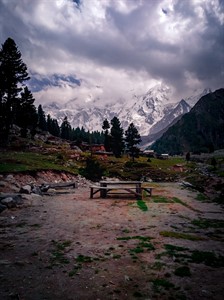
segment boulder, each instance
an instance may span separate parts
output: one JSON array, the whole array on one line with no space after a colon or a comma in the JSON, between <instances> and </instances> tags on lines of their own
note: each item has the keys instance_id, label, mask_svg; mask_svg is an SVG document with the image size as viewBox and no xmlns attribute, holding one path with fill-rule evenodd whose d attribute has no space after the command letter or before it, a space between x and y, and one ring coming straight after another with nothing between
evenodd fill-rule
<instances>
[{"instance_id":1,"label":"boulder","mask_svg":"<svg viewBox=\"0 0 224 300\"><path fill-rule=\"evenodd\" d=\"M19 192L22 193L26 194L30 194L32 190L32 187L29 185L24 185L26 186L22 186Z\"/></svg>"},{"instance_id":2,"label":"boulder","mask_svg":"<svg viewBox=\"0 0 224 300\"><path fill-rule=\"evenodd\" d=\"M14 197L8 197L6 198L5 198L1 200L1 204L5 205L7 208L11 208L16 207L16 201L12 198Z\"/></svg>"}]
</instances>

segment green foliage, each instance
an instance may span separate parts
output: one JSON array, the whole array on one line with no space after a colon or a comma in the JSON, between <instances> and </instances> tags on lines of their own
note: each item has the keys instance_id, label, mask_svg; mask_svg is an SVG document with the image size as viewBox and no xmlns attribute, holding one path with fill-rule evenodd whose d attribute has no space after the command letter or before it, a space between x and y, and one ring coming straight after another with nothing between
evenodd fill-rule
<instances>
[{"instance_id":1,"label":"green foliage","mask_svg":"<svg viewBox=\"0 0 224 300\"><path fill-rule=\"evenodd\" d=\"M86 167L81 169L80 170L80 174L87 178L88 179L94 181L99 181L102 177L104 173L105 170L96 159L92 158L87 158L86 163Z\"/></svg>"},{"instance_id":2,"label":"green foliage","mask_svg":"<svg viewBox=\"0 0 224 300\"><path fill-rule=\"evenodd\" d=\"M111 138L109 134L109 131L108 131L110 127L110 125L107 119L106 118L103 122L103 124L102 128L104 131L104 146L106 151L110 151L111 149Z\"/></svg>"},{"instance_id":3,"label":"green foliage","mask_svg":"<svg viewBox=\"0 0 224 300\"><path fill-rule=\"evenodd\" d=\"M188 151L210 153L216 149L220 149L224 148L224 133L223 129L224 121L224 89L220 89L207 95L200 99L190 112L186 114L175 124L168 129L163 135L163 136L154 143L151 148L152 149L159 153L179 154Z\"/></svg>"},{"instance_id":4,"label":"green foliage","mask_svg":"<svg viewBox=\"0 0 224 300\"><path fill-rule=\"evenodd\" d=\"M131 123L128 128L125 132L125 139L127 150L131 157L134 162L134 160L135 157L138 157L139 153L139 148L136 147L136 145L137 145L141 142L141 138L139 133L138 132L137 128L135 127L133 123Z\"/></svg>"},{"instance_id":5,"label":"green foliage","mask_svg":"<svg viewBox=\"0 0 224 300\"><path fill-rule=\"evenodd\" d=\"M175 275L181 277L190 277L191 275L191 274L190 270L188 266L180 266L182 267L178 267L174 272Z\"/></svg>"},{"instance_id":6,"label":"green foliage","mask_svg":"<svg viewBox=\"0 0 224 300\"><path fill-rule=\"evenodd\" d=\"M77 262L86 263L92 262L93 260L93 258L88 256L80 255L78 255L76 259Z\"/></svg>"},{"instance_id":7,"label":"green foliage","mask_svg":"<svg viewBox=\"0 0 224 300\"><path fill-rule=\"evenodd\" d=\"M72 242L70 241L65 241L63 242L59 241L55 241L53 240L52 242L54 246L55 249L52 251L51 262L52 265L64 264L68 264L69 262L70 261L66 258L64 253L66 248L70 246Z\"/></svg>"},{"instance_id":8,"label":"green foliage","mask_svg":"<svg viewBox=\"0 0 224 300\"><path fill-rule=\"evenodd\" d=\"M139 208L143 211L148 211L148 208L146 204L143 200L137 200L137 204Z\"/></svg>"},{"instance_id":9,"label":"green foliage","mask_svg":"<svg viewBox=\"0 0 224 300\"><path fill-rule=\"evenodd\" d=\"M19 104L16 113L16 118L15 123L22 128L21 132L21 136L23 137L27 137L27 132L28 128L33 132L34 132L37 125L38 116L34 104L35 99L34 99L32 94L26 86L21 94L21 98L18 102Z\"/></svg>"},{"instance_id":10,"label":"green foliage","mask_svg":"<svg viewBox=\"0 0 224 300\"><path fill-rule=\"evenodd\" d=\"M46 117L41 104L40 106L39 104L38 109L38 126L41 130L46 131L47 131L47 126Z\"/></svg>"},{"instance_id":11,"label":"green foliage","mask_svg":"<svg viewBox=\"0 0 224 300\"><path fill-rule=\"evenodd\" d=\"M174 284L163 278L155 278L157 279L153 279L152 282L154 286L154 288L162 287L166 289L166 290L174 287Z\"/></svg>"},{"instance_id":12,"label":"green foliage","mask_svg":"<svg viewBox=\"0 0 224 300\"><path fill-rule=\"evenodd\" d=\"M3 141L8 139L9 131L10 127L16 122L16 118L18 114L18 110L20 107L20 103L19 101L23 83L29 79L27 68L25 64L22 60L20 51L18 49L16 44L12 38L8 38L2 46L0 50L0 140Z\"/></svg>"},{"instance_id":13,"label":"green foliage","mask_svg":"<svg viewBox=\"0 0 224 300\"><path fill-rule=\"evenodd\" d=\"M173 203L173 201L171 199L164 196L157 195L153 195L152 198L153 202L156 203Z\"/></svg>"},{"instance_id":14,"label":"green foliage","mask_svg":"<svg viewBox=\"0 0 224 300\"><path fill-rule=\"evenodd\" d=\"M161 231L160 234L161 236L166 237L170 237L179 239L183 239L195 241L203 240L205 239L199 236L183 233L175 232L165 231Z\"/></svg>"},{"instance_id":15,"label":"green foliage","mask_svg":"<svg viewBox=\"0 0 224 300\"><path fill-rule=\"evenodd\" d=\"M198 195L197 193L196 200L204 202L208 201L208 197L202 193L199 193Z\"/></svg>"},{"instance_id":16,"label":"green foliage","mask_svg":"<svg viewBox=\"0 0 224 300\"><path fill-rule=\"evenodd\" d=\"M196 219L191 222L194 225L198 227L203 229L212 228L224 228L224 220L210 219L206 219L202 218L200 219Z\"/></svg>"},{"instance_id":17,"label":"green foliage","mask_svg":"<svg viewBox=\"0 0 224 300\"><path fill-rule=\"evenodd\" d=\"M196 263L203 263L208 266L215 267L224 267L224 256L219 255L218 257L214 252L203 251L199 251L195 250L197 251L192 251L191 260L191 262Z\"/></svg>"},{"instance_id":18,"label":"green foliage","mask_svg":"<svg viewBox=\"0 0 224 300\"><path fill-rule=\"evenodd\" d=\"M56 119L52 119L50 115L48 115L47 118L47 128L50 134L52 134L54 136L59 137L60 135L60 128Z\"/></svg>"},{"instance_id":19,"label":"green foliage","mask_svg":"<svg viewBox=\"0 0 224 300\"><path fill-rule=\"evenodd\" d=\"M67 116L65 116L60 128L60 137L64 139L69 140L71 136L72 127L71 126L67 118Z\"/></svg>"},{"instance_id":20,"label":"green foliage","mask_svg":"<svg viewBox=\"0 0 224 300\"><path fill-rule=\"evenodd\" d=\"M116 157L120 157L124 150L124 143L123 134L123 130L121 126L120 120L116 117L114 117L111 121L111 126L112 124L111 131L111 143L112 151L115 156Z\"/></svg>"},{"instance_id":21,"label":"green foliage","mask_svg":"<svg viewBox=\"0 0 224 300\"><path fill-rule=\"evenodd\" d=\"M72 168L65 165L67 160L58 162L57 153L53 155L45 155L37 153L27 152L13 152L7 151L9 152L2 152L0 158L0 173L15 172L33 171L35 172L41 170L48 170L65 171L70 172L77 175L77 169Z\"/></svg>"}]
</instances>

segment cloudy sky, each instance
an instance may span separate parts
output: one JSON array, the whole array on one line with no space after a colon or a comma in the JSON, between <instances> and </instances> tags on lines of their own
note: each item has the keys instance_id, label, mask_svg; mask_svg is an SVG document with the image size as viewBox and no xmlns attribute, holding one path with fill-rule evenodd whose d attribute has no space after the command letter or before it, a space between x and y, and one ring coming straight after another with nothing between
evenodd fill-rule
<instances>
[{"instance_id":1,"label":"cloudy sky","mask_svg":"<svg viewBox=\"0 0 224 300\"><path fill-rule=\"evenodd\" d=\"M224 86L224 0L0 0L0 41L2 45L8 37L13 38L22 54L22 58L27 65L32 78L30 85L37 102L42 103L50 101L67 101L74 98L87 102L99 98L104 101L118 101L129 96L134 93L139 94L144 93L159 82L172 88L173 100L179 100L183 97L190 96L193 89L209 87L213 90Z\"/></svg>"}]
</instances>

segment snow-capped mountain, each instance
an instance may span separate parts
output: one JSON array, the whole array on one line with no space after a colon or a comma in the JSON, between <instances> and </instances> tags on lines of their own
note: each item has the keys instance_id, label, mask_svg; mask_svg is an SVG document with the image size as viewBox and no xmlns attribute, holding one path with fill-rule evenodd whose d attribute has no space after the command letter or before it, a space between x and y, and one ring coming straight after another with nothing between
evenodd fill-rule
<instances>
[{"instance_id":1,"label":"snow-capped mountain","mask_svg":"<svg viewBox=\"0 0 224 300\"><path fill-rule=\"evenodd\" d=\"M186 97L184 100L192 107L196 104L201 97L212 92L210 88L205 88L203 91L199 89L195 89L193 92L193 93L190 97Z\"/></svg>"},{"instance_id":2,"label":"snow-capped mountain","mask_svg":"<svg viewBox=\"0 0 224 300\"><path fill-rule=\"evenodd\" d=\"M81 103L76 99L70 100L62 106L59 104L54 102L44 106L43 108L46 114L50 114L52 118L56 118L60 124L67 115L68 120L73 128L81 127L91 131L102 131L102 125L104 120L106 119L110 122L114 115L118 117L124 130L128 128L129 124L133 122L142 136L147 136L159 132L171 124L175 119L188 112L191 107L188 103L192 103L197 102L201 96L205 94L208 89L200 93L198 92L198 99L195 94L177 103L171 103L171 91L169 87L162 85L156 85L146 93L141 95L133 95L131 99L120 99L115 103L106 104L105 106L97 105L97 100Z\"/></svg>"},{"instance_id":3,"label":"snow-capped mountain","mask_svg":"<svg viewBox=\"0 0 224 300\"><path fill-rule=\"evenodd\" d=\"M149 132L150 134L154 134L160 131L168 126L177 118L190 111L191 107L186 101L182 99L179 103L176 103L172 105L166 106L168 107L164 109L165 112L163 118L162 118L152 126Z\"/></svg>"}]
</instances>

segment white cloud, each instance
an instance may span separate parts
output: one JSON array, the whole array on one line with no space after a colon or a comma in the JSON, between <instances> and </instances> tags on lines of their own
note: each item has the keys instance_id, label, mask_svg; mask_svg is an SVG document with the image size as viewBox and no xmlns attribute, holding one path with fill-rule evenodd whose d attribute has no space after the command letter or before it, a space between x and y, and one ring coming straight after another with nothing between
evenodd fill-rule
<instances>
[{"instance_id":1,"label":"white cloud","mask_svg":"<svg viewBox=\"0 0 224 300\"><path fill-rule=\"evenodd\" d=\"M223 34L224 14L224 7L221 1L215 0L190 0L186 1L178 0L143 1L127 0L81 0L79 6L71 0L37 0L33 1L25 0L0 0L0 34L1 44L9 36L15 40L30 71L41 76L50 76L54 74L61 74L74 76L82 81L81 87L64 84L58 87L49 87L35 94L38 101L47 101L56 100L65 101L76 97L85 101L99 97L105 102L119 99L128 96L133 91L141 93L146 91L154 84L161 81L172 87L176 94L172 96L178 100L193 87L210 87L214 89L220 87L223 82L224 40Z\"/></svg>"}]
</instances>

